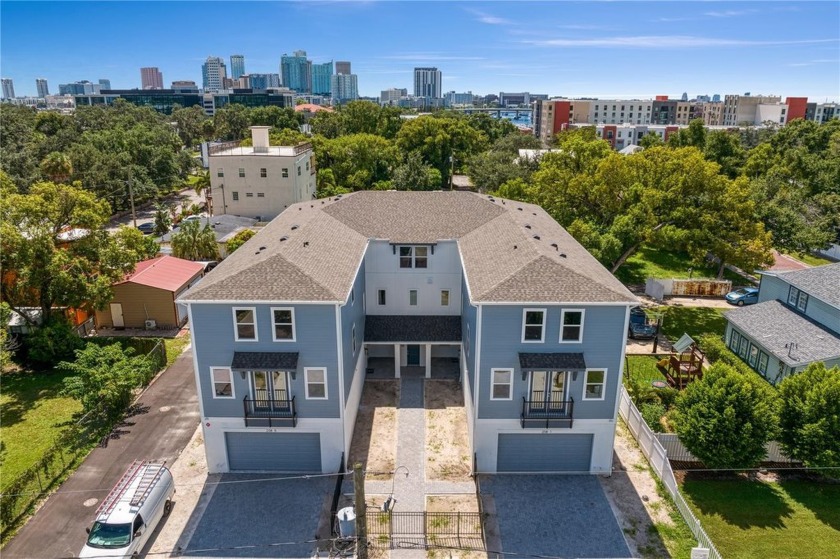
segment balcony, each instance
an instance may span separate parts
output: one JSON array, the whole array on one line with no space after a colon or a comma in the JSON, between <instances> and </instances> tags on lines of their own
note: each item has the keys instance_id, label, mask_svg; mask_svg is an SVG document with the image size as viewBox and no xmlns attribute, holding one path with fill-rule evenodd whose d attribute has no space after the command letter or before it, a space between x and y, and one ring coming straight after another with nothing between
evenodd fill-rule
<instances>
[{"instance_id":1,"label":"balcony","mask_svg":"<svg viewBox=\"0 0 840 559\"><path fill-rule=\"evenodd\" d=\"M251 399L246 396L243 400L245 423L246 427L296 427L297 416L296 412L294 395L290 400L281 400Z\"/></svg>"},{"instance_id":2,"label":"balcony","mask_svg":"<svg viewBox=\"0 0 840 559\"><path fill-rule=\"evenodd\" d=\"M522 411L521 416L521 424L523 428L538 428L542 429L559 428L571 428L573 423L573 409L574 401L572 397L567 400L546 401L545 399L531 400L527 400L523 397Z\"/></svg>"}]
</instances>

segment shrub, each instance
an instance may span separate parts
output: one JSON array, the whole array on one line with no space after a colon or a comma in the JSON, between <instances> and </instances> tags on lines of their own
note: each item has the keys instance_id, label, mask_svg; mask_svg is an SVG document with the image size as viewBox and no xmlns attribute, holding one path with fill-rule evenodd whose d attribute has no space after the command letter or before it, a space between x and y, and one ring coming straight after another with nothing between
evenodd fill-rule
<instances>
[{"instance_id":1,"label":"shrub","mask_svg":"<svg viewBox=\"0 0 840 559\"><path fill-rule=\"evenodd\" d=\"M718 363L711 367L701 379L693 382L678 396L671 419L676 431L686 448L710 468L752 468L765 457L765 444L778 433L778 396L774 388L752 372L744 374L726 364Z\"/></svg>"},{"instance_id":2,"label":"shrub","mask_svg":"<svg viewBox=\"0 0 840 559\"><path fill-rule=\"evenodd\" d=\"M785 378L779 386L779 391L781 398L780 425L781 429L780 442L787 455L798 460L811 467L840 467L840 368L826 369L824 363L814 363L801 372Z\"/></svg>"},{"instance_id":3,"label":"shrub","mask_svg":"<svg viewBox=\"0 0 840 559\"><path fill-rule=\"evenodd\" d=\"M665 430L661 422L662 417L665 415L666 411L665 406L660 403L644 403L639 410L643 418L650 428L655 432L664 432Z\"/></svg>"},{"instance_id":4,"label":"shrub","mask_svg":"<svg viewBox=\"0 0 840 559\"><path fill-rule=\"evenodd\" d=\"M63 317L54 318L49 322L38 327L24 339L28 360L36 365L45 366L51 366L64 359L72 357L74 351L82 346L83 342L67 320Z\"/></svg>"},{"instance_id":5,"label":"shrub","mask_svg":"<svg viewBox=\"0 0 840 559\"><path fill-rule=\"evenodd\" d=\"M253 230L249 229L244 229L234 235L234 237L229 240L226 245L228 254L232 253L239 248L246 242L256 234Z\"/></svg>"},{"instance_id":6,"label":"shrub","mask_svg":"<svg viewBox=\"0 0 840 559\"><path fill-rule=\"evenodd\" d=\"M726 364L745 374L755 374L755 372L734 353L725 344L721 337L714 335L704 335L699 337L698 343L700 347L704 352L708 361L711 363L721 362Z\"/></svg>"}]
</instances>

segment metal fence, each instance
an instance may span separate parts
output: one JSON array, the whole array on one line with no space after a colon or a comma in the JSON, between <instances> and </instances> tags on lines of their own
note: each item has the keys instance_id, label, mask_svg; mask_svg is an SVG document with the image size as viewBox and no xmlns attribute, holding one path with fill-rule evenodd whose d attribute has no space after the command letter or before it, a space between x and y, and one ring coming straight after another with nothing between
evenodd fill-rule
<instances>
[{"instance_id":1,"label":"metal fence","mask_svg":"<svg viewBox=\"0 0 840 559\"><path fill-rule=\"evenodd\" d=\"M372 544L390 548L413 547L426 549L438 546L449 546L473 549L484 549L483 536L482 515L478 513L452 512L383 512L369 509L366 514L366 522L368 539Z\"/></svg>"},{"instance_id":2,"label":"metal fence","mask_svg":"<svg viewBox=\"0 0 840 559\"><path fill-rule=\"evenodd\" d=\"M674 501L679 511L701 547L708 548L710 552L709 559L723 559L720 554L681 494L669 460L667 452L656 436L648 426L631 400L625 388L622 386L620 395L619 412L655 473L661 480Z\"/></svg>"},{"instance_id":3,"label":"metal fence","mask_svg":"<svg viewBox=\"0 0 840 559\"><path fill-rule=\"evenodd\" d=\"M670 460L684 462L702 462L687 450L676 434L668 433L656 433L655 436L665 450L667 455ZM764 462L768 462L786 464L799 464L799 462L790 458L783 453L778 442L772 441L767 443L766 447L767 453Z\"/></svg>"}]
</instances>

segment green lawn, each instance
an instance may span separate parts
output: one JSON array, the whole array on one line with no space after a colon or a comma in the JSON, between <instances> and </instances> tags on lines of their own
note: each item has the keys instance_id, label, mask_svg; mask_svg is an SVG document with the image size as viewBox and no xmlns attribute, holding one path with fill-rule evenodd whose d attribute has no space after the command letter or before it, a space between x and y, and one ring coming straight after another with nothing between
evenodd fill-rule
<instances>
[{"instance_id":1,"label":"green lawn","mask_svg":"<svg viewBox=\"0 0 840 559\"><path fill-rule=\"evenodd\" d=\"M686 332L695 339L704 334L723 336L726 324L723 314L727 309L700 307L679 307L673 306L667 308L662 325L662 332L674 343Z\"/></svg>"},{"instance_id":2,"label":"green lawn","mask_svg":"<svg viewBox=\"0 0 840 559\"><path fill-rule=\"evenodd\" d=\"M2 464L2 480L0 486L2 490L20 473L41 459L46 449L51 446L62 429L62 425L71 420L72 416L81 409L81 405L71 398L58 395L63 386L62 379L69 374L57 371L34 372L25 370L19 372L3 373L1 378L2 388L0 395L0 423L2 427L0 434L0 464Z\"/></svg>"},{"instance_id":3,"label":"green lawn","mask_svg":"<svg viewBox=\"0 0 840 559\"><path fill-rule=\"evenodd\" d=\"M164 344L166 348L167 358L167 362L166 366L167 368L172 365L177 357L182 353L184 349L190 342L190 335L188 331L185 336L174 338L168 338L164 339Z\"/></svg>"},{"instance_id":4,"label":"green lawn","mask_svg":"<svg viewBox=\"0 0 840 559\"><path fill-rule=\"evenodd\" d=\"M687 254L676 252L670 252L647 247L642 247L627 260L616 272L616 277L625 284L644 285L648 277L661 278L688 279L689 277L698 278L715 278L717 273L717 267L703 268L693 264ZM745 283L745 280L736 274L726 270L723 279L729 279L739 285Z\"/></svg>"},{"instance_id":5,"label":"green lawn","mask_svg":"<svg viewBox=\"0 0 840 559\"><path fill-rule=\"evenodd\" d=\"M799 557L814 559L840 558L840 485L821 484L804 481L786 481L778 483L749 482L745 480L707 481L686 481L682 487L683 493L721 554L728 558L751 559Z\"/></svg>"},{"instance_id":6,"label":"green lawn","mask_svg":"<svg viewBox=\"0 0 840 559\"><path fill-rule=\"evenodd\" d=\"M795 253L790 255L794 258L811 266L820 266L830 264L832 263L832 261L813 254L807 253Z\"/></svg>"},{"instance_id":7,"label":"green lawn","mask_svg":"<svg viewBox=\"0 0 840 559\"><path fill-rule=\"evenodd\" d=\"M629 355L627 358L627 369L625 373L625 379L630 378L642 381L647 385L656 380L665 381L665 377L662 374L656 367L656 363L660 358L650 355Z\"/></svg>"}]
</instances>

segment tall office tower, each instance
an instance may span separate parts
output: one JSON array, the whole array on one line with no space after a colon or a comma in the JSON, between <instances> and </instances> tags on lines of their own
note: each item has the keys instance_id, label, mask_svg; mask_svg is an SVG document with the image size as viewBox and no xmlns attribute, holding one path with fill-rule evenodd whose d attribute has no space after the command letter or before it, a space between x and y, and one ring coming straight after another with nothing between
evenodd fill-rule
<instances>
[{"instance_id":1,"label":"tall office tower","mask_svg":"<svg viewBox=\"0 0 840 559\"><path fill-rule=\"evenodd\" d=\"M397 103L402 97L406 97L408 93L406 88L391 88L386 90L382 90L380 96L380 104L387 105Z\"/></svg>"},{"instance_id":2,"label":"tall office tower","mask_svg":"<svg viewBox=\"0 0 840 559\"><path fill-rule=\"evenodd\" d=\"M282 85L299 93L310 93L312 90L312 78L311 63L306 57L306 51L299 50L294 52L291 56L284 54L281 58L281 63Z\"/></svg>"},{"instance_id":3,"label":"tall office tower","mask_svg":"<svg viewBox=\"0 0 840 559\"><path fill-rule=\"evenodd\" d=\"M2 99L11 99L15 98L14 87L12 78L2 78Z\"/></svg>"},{"instance_id":4,"label":"tall office tower","mask_svg":"<svg viewBox=\"0 0 840 559\"><path fill-rule=\"evenodd\" d=\"M202 66L203 88L205 93L218 91L224 87L224 83L227 76L226 66L222 58L216 57L208 57L206 61Z\"/></svg>"},{"instance_id":5,"label":"tall office tower","mask_svg":"<svg viewBox=\"0 0 840 559\"><path fill-rule=\"evenodd\" d=\"M101 90L111 90L112 88L110 79L99 79L98 81ZM161 85L160 89L162 89L162 82Z\"/></svg>"},{"instance_id":6,"label":"tall office tower","mask_svg":"<svg viewBox=\"0 0 840 559\"><path fill-rule=\"evenodd\" d=\"M335 61L335 74L351 74L351 63L348 61Z\"/></svg>"},{"instance_id":7,"label":"tall office tower","mask_svg":"<svg viewBox=\"0 0 840 559\"><path fill-rule=\"evenodd\" d=\"M239 79L241 76L245 74L245 60L244 55L230 55L231 77L235 80Z\"/></svg>"},{"instance_id":8,"label":"tall office tower","mask_svg":"<svg viewBox=\"0 0 840 559\"><path fill-rule=\"evenodd\" d=\"M331 94L334 105L358 99L357 75L353 74L334 74L331 78Z\"/></svg>"},{"instance_id":9,"label":"tall office tower","mask_svg":"<svg viewBox=\"0 0 840 559\"><path fill-rule=\"evenodd\" d=\"M441 98L442 75L441 71L434 67L414 68L414 95L417 97L422 97Z\"/></svg>"},{"instance_id":10,"label":"tall office tower","mask_svg":"<svg viewBox=\"0 0 840 559\"><path fill-rule=\"evenodd\" d=\"M280 74L276 73L267 74L268 78L268 87L278 88L281 87L281 81Z\"/></svg>"},{"instance_id":11,"label":"tall office tower","mask_svg":"<svg viewBox=\"0 0 840 559\"><path fill-rule=\"evenodd\" d=\"M720 94L713 94L712 98L712 102L719 102L721 101L721 97Z\"/></svg>"},{"instance_id":12,"label":"tall office tower","mask_svg":"<svg viewBox=\"0 0 840 559\"><path fill-rule=\"evenodd\" d=\"M688 96L687 92L684 92L681 97L681 101L685 102L688 101Z\"/></svg>"},{"instance_id":13,"label":"tall office tower","mask_svg":"<svg viewBox=\"0 0 840 559\"><path fill-rule=\"evenodd\" d=\"M39 98L43 98L49 95L49 90L47 80L44 78L36 78L36 84L37 94Z\"/></svg>"},{"instance_id":14,"label":"tall office tower","mask_svg":"<svg viewBox=\"0 0 840 559\"><path fill-rule=\"evenodd\" d=\"M311 65L312 71L312 93L316 95L329 95L331 92L331 78L333 74L333 62L327 62L329 63L315 64Z\"/></svg>"},{"instance_id":15,"label":"tall office tower","mask_svg":"<svg viewBox=\"0 0 840 559\"><path fill-rule=\"evenodd\" d=\"M141 69L141 85L142 89L163 89L163 79L162 74L157 67L145 67Z\"/></svg>"}]
</instances>

